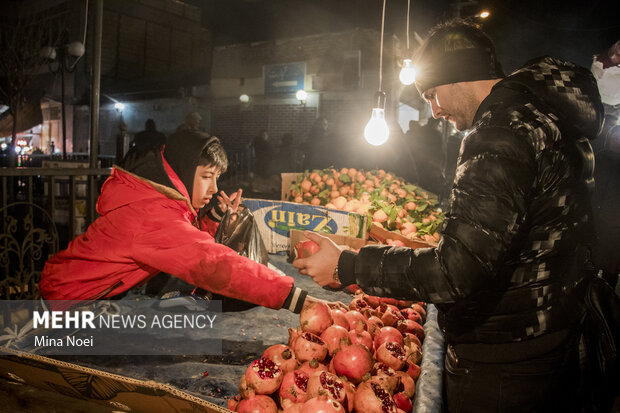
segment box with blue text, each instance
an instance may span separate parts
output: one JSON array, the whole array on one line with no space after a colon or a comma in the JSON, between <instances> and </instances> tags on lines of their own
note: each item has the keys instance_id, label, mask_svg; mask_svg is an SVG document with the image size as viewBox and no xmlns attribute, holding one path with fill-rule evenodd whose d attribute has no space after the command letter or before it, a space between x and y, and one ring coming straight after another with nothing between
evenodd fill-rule
<instances>
[{"instance_id":1,"label":"box with blue text","mask_svg":"<svg viewBox=\"0 0 620 413\"><path fill-rule=\"evenodd\" d=\"M367 217L350 212L328 209L324 207L289 202L257 199L244 199L243 202L253 214L266 247L269 253L285 253L289 251L290 243L290 229L303 230L308 230L324 234L335 234L364 239L368 239Z\"/></svg>"}]
</instances>

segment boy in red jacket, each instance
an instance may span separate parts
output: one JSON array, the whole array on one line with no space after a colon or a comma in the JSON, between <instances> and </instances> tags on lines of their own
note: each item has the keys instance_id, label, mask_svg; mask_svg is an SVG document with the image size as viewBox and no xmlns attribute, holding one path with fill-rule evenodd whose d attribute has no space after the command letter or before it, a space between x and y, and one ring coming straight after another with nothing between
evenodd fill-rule
<instances>
[{"instance_id":1,"label":"boy in red jacket","mask_svg":"<svg viewBox=\"0 0 620 413\"><path fill-rule=\"evenodd\" d=\"M265 266L239 255L231 249L214 241L214 235L219 221L226 208L237 208L241 197L240 190L229 198L223 193L218 197L220 208L214 207L203 216L198 214L217 192L217 179L227 169L228 163L225 152L218 139L197 131L182 131L171 136L164 150L153 148L134 148L123 161L123 168L115 166L103 186L97 205L97 211L101 216L89 226L87 231L71 241L67 249L58 253L48 260L43 271L40 288L43 298L50 300L87 300L112 298L146 282L160 272L170 274L186 282L214 293L274 309L286 308L298 313L306 300L312 300L305 291L295 287L293 278L281 275Z\"/></svg>"}]
</instances>

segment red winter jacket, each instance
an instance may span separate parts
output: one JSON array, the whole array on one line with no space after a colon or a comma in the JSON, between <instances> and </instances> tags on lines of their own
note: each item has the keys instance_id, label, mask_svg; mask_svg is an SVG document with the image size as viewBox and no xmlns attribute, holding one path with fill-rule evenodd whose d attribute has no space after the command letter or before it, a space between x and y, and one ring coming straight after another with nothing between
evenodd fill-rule
<instances>
[{"instance_id":1,"label":"red winter jacket","mask_svg":"<svg viewBox=\"0 0 620 413\"><path fill-rule=\"evenodd\" d=\"M280 309L293 288L293 278L279 274L265 266L239 255L231 249L214 241L214 235L217 224L210 220L204 232L193 225L197 215L188 199L187 191L174 171L164 162L166 172L178 190L147 180L116 167L105 183L97 203L97 211L101 216L89 226L88 230L73 240L68 247L48 260L43 271L39 289L46 300L85 300L112 297L143 283L160 272L172 274L189 283L215 293L275 309Z\"/></svg>"}]
</instances>

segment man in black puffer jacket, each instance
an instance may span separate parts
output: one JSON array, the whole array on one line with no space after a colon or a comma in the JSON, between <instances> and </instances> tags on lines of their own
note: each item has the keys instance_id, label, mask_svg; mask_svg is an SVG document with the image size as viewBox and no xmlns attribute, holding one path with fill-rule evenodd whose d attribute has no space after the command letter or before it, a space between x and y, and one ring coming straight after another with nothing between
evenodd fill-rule
<instances>
[{"instance_id":1,"label":"man in black puffer jacket","mask_svg":"<svg viewBox=\"0 0 620 413\"><path fill-rule=\"evenodd\" d=\"M590 194L593 184L593 155L588 140L597 136L603 119L603 108L594 78L588 70L554 58L542 57L531 61L504 79L492 41L480 30L461 21L452 21L434 29L418 52L416 87L432 107L433 116L453 122L458 130L471 130L462 142L455 179L438 247L413 250L404 247L366 246L357 253L341 251L326 238L312 234L308 237L320 243L321 250L311 258L296 260L294 265L323 286L337 281L344 286L355 283L370 294L431 302L437 306L439 323L445 333L448 346L445 367L445 401L449 412L545 412L578 410L577 391L579 380L578 339L582 313L580 283L587 271L587 244L591 235Z\"/></svg>"}]
</instances>

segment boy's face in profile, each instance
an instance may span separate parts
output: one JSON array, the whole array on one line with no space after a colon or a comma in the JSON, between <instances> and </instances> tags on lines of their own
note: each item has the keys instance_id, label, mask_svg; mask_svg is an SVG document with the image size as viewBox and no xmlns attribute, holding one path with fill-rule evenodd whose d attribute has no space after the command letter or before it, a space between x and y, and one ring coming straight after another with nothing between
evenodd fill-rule
<instances>
[{"instance_id":1,"label":"boy's face in profile","mask_svg":"<svg viewBox=\"0 0 620 413\"><path fill-rule=\"evenodd\" d=\"M204 166L197 166L195 174L191 199L192 205L196 210L198 210L205 206L210 200L214 194L218 192L217 181L221 173L217 167L209 165Z\"/></svg>"}]
</instances>

